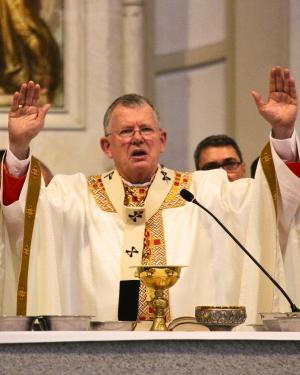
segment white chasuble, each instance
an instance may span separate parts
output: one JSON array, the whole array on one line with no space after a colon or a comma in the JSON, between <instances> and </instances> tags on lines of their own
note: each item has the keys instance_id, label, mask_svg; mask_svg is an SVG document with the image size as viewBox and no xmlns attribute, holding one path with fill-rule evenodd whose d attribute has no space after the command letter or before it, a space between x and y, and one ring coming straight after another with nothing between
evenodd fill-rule
<instances>
[{"instance_id":1,"label":"white chasuble","mask_svg":"<svg viewBox=\"0 0 300 375\"><path fill-rule=\"evenodd\" d=\"M56 175L47 187L42 185L38 202L32 240L28 274L27 315L88 314L101 321L114 321L118 319L120 280L129 280L133 277L130 265L157 263L157 257L163 256L168 264L186 265L179 280L169 291L171 318L194 315L195 305L246 305L248 317L247 323L256 323L258 311L287 310L285 302L270 282L207 213L191 203L185 202L178 194L183 187L189 189L200 203L208 207L234 234L240 241L267 269L274 276L285 285L283 267L279 246L276 215L268 183L263 173L259 171L257 179L241 179L230 183L224 170L202 171L189 173L165 171L169 181L163 181L162 169L158 168L142 209L124 207L124 195L122 183L116 171L87 179L82 173L71 176ZM23 199L11 205L2 207L6 233L6 250L12 244L18 243L21 234L12 233L11 227L14 216L21 222L24 203ZM2 313L15 314L13 303L7 304L8 297L2 299ZM8 292L18 288L10 279L11 285L5 284L1 294L8 296ZM4 267L1 253L0 266Z\"/></svg>"}]
</instances>

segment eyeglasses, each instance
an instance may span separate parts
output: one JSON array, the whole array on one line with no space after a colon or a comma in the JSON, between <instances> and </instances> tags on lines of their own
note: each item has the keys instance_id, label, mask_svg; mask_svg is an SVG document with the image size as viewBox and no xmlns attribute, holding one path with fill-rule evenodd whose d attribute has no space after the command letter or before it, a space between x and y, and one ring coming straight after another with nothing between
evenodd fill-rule
<instances>
[{"instance_id":1,"label":"eyeglasses","mask_svg":"<svg viewBox=\"0 0 300 375\"><path fill-rule=\"evenodd\" d=\"M201 168L199 169L204 170L210 170L215 169L222 168L226 171L234 171L243 163L232 159L227 159L229 160L225 160L223 163L211 162L206 164Z\"/></svg>"},{"instance_id":2,"label":"eyeglasses","mask_svg":"<svg viewBox=\"0 0 300 375\"><path fill-rule=\"evenodd\" d=\"M142 126L138 128L128 127L124 128L119 131L108 133L107 136L112 135L110 134L115 134L118 136L123 139L127 139L132 138L135 134L137 131L143 138L148 139L149 139L153 137L156 131L157 130L161 130L158 128L153 128L149 126Z\"/></svg>"}]
</instances>

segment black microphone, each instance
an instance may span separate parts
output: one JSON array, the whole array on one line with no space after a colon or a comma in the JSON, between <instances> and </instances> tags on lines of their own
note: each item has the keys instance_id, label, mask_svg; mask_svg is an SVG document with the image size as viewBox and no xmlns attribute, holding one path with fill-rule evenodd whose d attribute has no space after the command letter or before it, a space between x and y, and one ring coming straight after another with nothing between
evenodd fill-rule
<instances>
[{"instance_id":1,"label":"black microphone","mask_svg":"<svg viewBox=\"0 0 300 375\"><path fill-rule=\"evenodd\" d=\"M295 305L291 299L285 291L279 284L264 268L251 254L238 240L221 222L214 214L196 200L191 192L183 188L180 192L181 197L187 201L195 204L201 208L214 218L215 220L223 229L249 257L271 281L281 292L287 300L289 302L292 312L300 312L299 308Z\"/></svg>"}]
</instances>

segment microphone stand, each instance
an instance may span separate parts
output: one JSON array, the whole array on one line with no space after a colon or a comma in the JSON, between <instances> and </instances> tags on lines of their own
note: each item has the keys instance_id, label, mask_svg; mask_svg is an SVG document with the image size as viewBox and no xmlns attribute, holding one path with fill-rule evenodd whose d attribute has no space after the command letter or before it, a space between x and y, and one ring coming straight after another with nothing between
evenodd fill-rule
<instances>
[{"instance_id":1,"label":"microphone stand","mask_svg":"<svg viewBox=\"0 0 300 375\"><path fill-rule=\"evenodd\" d=\"M223 229L234 241L246 254L259 268L271 281L281 292L289 303L291 308L291 312L300 312L300 309L296 306L288 295L285 291L280 285L264 268L253 256L239 241L222 223L217 217L204 206L196 200L191 192L185 189L180 190L180 195L187 201L194 203L205 211L211 216L215 219L215 220Z\"/></svg>"}]
</instances>

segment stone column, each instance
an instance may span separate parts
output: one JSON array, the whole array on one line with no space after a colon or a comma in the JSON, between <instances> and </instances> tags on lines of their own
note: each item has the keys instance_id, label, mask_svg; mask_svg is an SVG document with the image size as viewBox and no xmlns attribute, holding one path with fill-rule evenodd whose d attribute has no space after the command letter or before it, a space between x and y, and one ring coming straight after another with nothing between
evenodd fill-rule
<instances>
[{"instance_id":1,"label":"stone column","mask_svg":"<svg viewBox=\"0 0 300 375\"><path fill-rule=\"evenodd\" d=\"M144 17L143 6L144 8L143 0L123 0L123 89L124 93L133 93L144 94Z\"/></svg>"}]
</instances>

